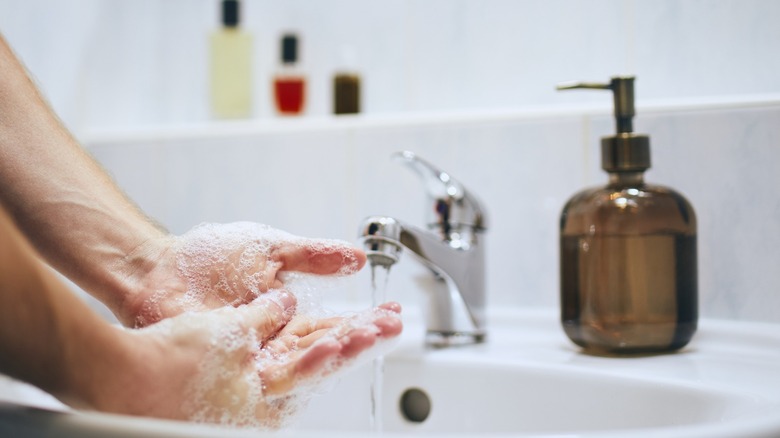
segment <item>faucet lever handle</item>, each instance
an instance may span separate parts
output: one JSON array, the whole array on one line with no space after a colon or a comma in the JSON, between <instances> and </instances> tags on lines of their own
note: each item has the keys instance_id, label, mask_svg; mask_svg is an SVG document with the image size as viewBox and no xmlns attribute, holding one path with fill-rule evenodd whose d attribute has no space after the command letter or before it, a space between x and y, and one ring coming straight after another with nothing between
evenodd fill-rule
<instances>
[{"instance_id":1,"label":"faucet lever handle","mask_svg":"<svg viewBox=\"0 0 780 438\"><path fill-rule=\"evenodd\" d=\"M434 215L427 225L441 227L445 235L449 235L450 231L466 226L478 231L485 230L487 226L487 219L485 213L476 197L467 191L462 184L453 178L447 173L438 169L409 150L395 153L393 157L404 163L418 174L423 181L429 199L433 201L433 209L429 211Z\"/></svg>"}]
</instances>

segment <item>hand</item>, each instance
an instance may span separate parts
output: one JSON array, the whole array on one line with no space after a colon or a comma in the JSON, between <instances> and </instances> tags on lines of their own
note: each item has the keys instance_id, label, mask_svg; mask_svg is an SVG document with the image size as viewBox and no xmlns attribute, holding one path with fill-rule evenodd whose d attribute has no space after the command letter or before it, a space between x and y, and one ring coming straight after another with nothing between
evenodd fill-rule
<instances>
[{"instance_id":1,"label":"hand","mask_svg":"<svg viewBox=\"0 0 780 438\"><path fill-rule=\"evenodd\" d=\"M271 291L244 305L176 316L144 329L127 331L130 337L128 344L131 371L121 370L109 384L100 384L93 399L98 409L112 412L243 426L277 427L306 400L306 391L301 390L322 381L335 371L348 367L360 353L370 354L369 348L401 333L400 305L389 303L352 318L332 318L312 320L302 316L293 316L295 303L293 296L285 292ZM122 383L122 377L131 381Z\"/></svg>"},{"instance_id":2,"label":"hand","mask_svg":"<svg viewBox=\"0 0 780 438\"><path fill-rule=\"evenodd\" d=\"M366 258L362 251L345 242L333 240L301 238L263 225L245 222L229 224L203 224L183 235L155 244L158 255L153 257L143 254L138 259L153 260L153 267L143 270L136 292L128 295L118 313L119 321L128 326L142 327L186 311L215 309L226 305L237 306L250 302L266 291L284 287L280 274L288 270L323 275L347 275L355 273L365 264Z\"/></svg>"},{"instance_id":3,"label":"hand","mask_svg":"<svg viewBox=\"0 0 780 438\"><path fill-rule=\"evenodd\" d=\"M317 367L322 364L316 357L325 358L311 354L310 349L322 352L327 351L344 359L354 358L366 349L374 345L377 339L386 339L394 337L401 333L402 325L400 318L401 306L393 301L381 305L369 312L349 318L335 317L318 319L297 313L285 327L269 340L263 348L263 353L269 360L268 365L262 374L269 377L264 386L267 394L281 395L292 390L301 383L300 376L317 376ZM282 358L281 362L273 358ZM332 372L337 370L328 369Z\"/></svg>"}]
</instances>

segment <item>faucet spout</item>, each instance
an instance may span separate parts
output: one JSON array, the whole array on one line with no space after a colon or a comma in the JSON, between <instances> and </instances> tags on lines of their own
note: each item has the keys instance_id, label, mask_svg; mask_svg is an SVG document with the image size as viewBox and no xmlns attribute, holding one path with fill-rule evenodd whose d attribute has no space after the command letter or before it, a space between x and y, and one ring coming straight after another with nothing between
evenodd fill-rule
<instances>
[{"instance_id":1,"label":"faucet spout","mask_svg":"<svg viewBox=\"0 0 780 438\"><path fill-rule=\"evenodd\" d=\"M403 247L411 252L415 258L434 273L437 280L436 290L428 294L429 301L426 307L426 343L434 348L477 343L484 341L486 335L485 326L484 253L482 245L475 244L468 247L454 247L434 233L409 225L390 217L373 216L364 220L361 227L360 238L365 248L369 263L373 266L390 266L398 261Z\"/></svg>"},{"instance_id":2,"label":"faucet spout","mask_svg":"<svg viewBox=\"0 0 780 438\"><path fill-rule=\"evenodd\" d=\"M427 195L428 215L425 221L427 229L420 229L390 217L374 216L365 219L360 228L359 236L365 248L369 263L373 266L383 266L387 268L398 262L403 247L411 252L417 260L432 271L436 279L436 290L428 294L429 302L426 311L427 334L426 341L428 345L436 347L478 343L485 340L485 254L482 240L487 227L487 216L478 199L461 184L447 173L440 170L411 152L403 151L394 156L416 172L421 179Z\"/></svg>"}]
</instances>

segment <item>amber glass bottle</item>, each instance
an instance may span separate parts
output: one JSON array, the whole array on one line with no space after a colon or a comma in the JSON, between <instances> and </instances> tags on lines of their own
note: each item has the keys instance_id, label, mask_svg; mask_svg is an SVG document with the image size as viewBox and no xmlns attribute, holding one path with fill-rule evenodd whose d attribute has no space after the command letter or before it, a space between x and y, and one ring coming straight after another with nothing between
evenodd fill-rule
<instances>
[{"instance_id":1,"label":"amber glass bottle","mask_svg":"<svg viewBox=\"0 0 780 438\"><path fill-rule=\"evenodd\" d=\"M360 112L360 78L357 74L339 73L334 76L333 83L333 110L334 114L355 114Z\"/></svg>"},{"instance_id":2,"label":"amber glass bottle","mask_svg":"<svg viewBox=\"0 0 780 438\"><path fill-rule=\"evenodd\" d=\"M596 88L611 89L615 94L618 134L602 139L602 167L610 174L607 186L582 191L570 199L563 209L560 225L561 307L562 324L568 337L587 352L598 354L635 354L671 351L686 346L696 330L698 314L697 291L697 246L696 218L692 206L683 196L672 189L644 183L644 171L650 167L649 137L632 133L633 101L633 77L619 77L606 84L577 84L560 88Z\"/></svg>"},{"instance_id":3,"label":"amber glass bottle","mask_svg":"<svg viewBox=\"0 0 780 438\"><path fill-rule=\"evenodd\" d=\"M341 47L341 64L333 78L333 113L337 115L344 114L355 114L361 112L361 78L358 72L355 52L348 46Z\"/></svg>"}]
</instances>

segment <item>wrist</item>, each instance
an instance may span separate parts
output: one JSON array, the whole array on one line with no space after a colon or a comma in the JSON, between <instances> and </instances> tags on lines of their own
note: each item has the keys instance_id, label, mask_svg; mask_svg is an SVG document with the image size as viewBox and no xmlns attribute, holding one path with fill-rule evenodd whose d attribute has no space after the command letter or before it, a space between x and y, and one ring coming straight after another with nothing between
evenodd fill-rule
<instances>
[{"instance_id":1,"label":"wrist","mask_svg":"<svg viewBox=\"0 0 780 438\"><path fill-rule=\"evenodd\" d=\"M163 236L145 241L120 260L115 267L116 276L118 280L116 299L113 306L109 306L123 325L132 327L148 325L161 319L160 309L151 308L155 298L168 293L185 289L186 285L178 274L175 251L173 247L174 237L170 236Z\"/></svg>"},{"instance_id":2,"label":"wrist","mask_svg":"<svg viewBox=\"0 0 780 438\"><path fill-rule=\"evenodd\" d=\"M56 389L43 388L66 404L77 409L102 410L106 392L116 389L115 384L111 377L112 371L116 376L126 375L127 363L124 359L126 348L125 335L115 326L106 326L96 330L84 331L80 334L70 333L66 338L61 340L63 355L60 359L61 381ZM99 324L105 324L102 320Z\"/></svg>"},{"instance_id":3,"label":"wrist","mask_svg":"<svg viewBox=\"0 0 780 438\"><path fill-rule=\"evenodd\" d=\"M70 381L71 394L76 397L61 399L73 407L126 415L147 416L175 419L185 419L178 404L168 399L179 397L186 387L186 378L193 370L179 368L175 373L165 373L171 368L168 364L180 365L179 355L162 342L160 337L146 336L140 331L123 329L112 325L99 341L92 344L100 350L88 352L90 360L75 360L76 368L71 368Z\"/></svg>"}]
</instances>

